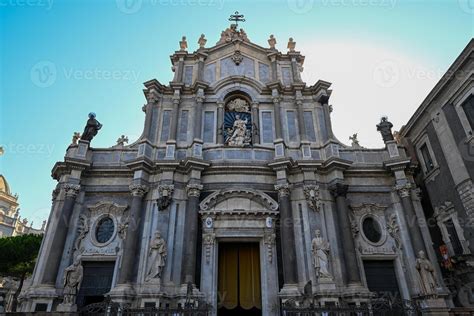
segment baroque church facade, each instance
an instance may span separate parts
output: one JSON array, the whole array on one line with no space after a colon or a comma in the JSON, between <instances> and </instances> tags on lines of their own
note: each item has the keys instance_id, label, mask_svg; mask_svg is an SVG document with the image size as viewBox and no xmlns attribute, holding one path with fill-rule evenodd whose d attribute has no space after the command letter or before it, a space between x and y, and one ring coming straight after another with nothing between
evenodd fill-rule
<instances>
[{"instance_id":1,"label":"baroque church facade","mask_svg":"<svg viewBox=\"0 0 474 316\"><path fill-rule=\"evenodd\" d=\"M180 49L171 56L174 78L167 86L153 79L144 83L145 119L143 135L129 146L122 137L112 148L93 148L90 143L102 127L91 112L83 136L76 135L62 162L57 162L51 174L59 182L53 193L51 214L30 287L22 293L22 311L75 311L108 297L112 302L137 307L173 307L179 304L208 304L213 314L240 311L257 315L278 315L283 305L309 299L318 306L364 306L377 294L418 301L425 310L443 316L451 302L437 260L428 228L417 224L425 216L406 150L393 139L390 122L385 118L377 125L386 145L383 149L362 149L355 137L351 147L339 142L331 129L330 83L321 80L309 86L300 79L305 58L296 48L296 43L290 38L287 52L277 51L273 34L265 47L253 43L242 28L232 23L215 45L208 45L204 34L199 38L197 50L189 53L185 36L180 43Z\"/></svg>"}]
</instances>

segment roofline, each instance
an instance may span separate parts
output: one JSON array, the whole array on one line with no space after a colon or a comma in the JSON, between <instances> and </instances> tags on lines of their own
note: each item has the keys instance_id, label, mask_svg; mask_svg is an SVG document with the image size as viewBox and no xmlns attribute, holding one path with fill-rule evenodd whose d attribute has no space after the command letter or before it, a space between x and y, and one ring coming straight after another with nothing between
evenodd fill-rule
<instances>
[{"instance_id":1,"label":"roofline","mask_svg":"<svg viewBox=\"0 0 474 316\"><path fill-rule=\"evenodd\" d=\"M474 38L472 38L467 45L456 59L449 68L443 76L429 93L406 124L401 128L400 133L403 136L407 136L406 135L411 129L417 120L424 114L425 110L429 107L432 102L439 94L446 85L452 80L455 75L456 71L469 59L470 55L474 50Z\"/></svg>"}]
</instances>

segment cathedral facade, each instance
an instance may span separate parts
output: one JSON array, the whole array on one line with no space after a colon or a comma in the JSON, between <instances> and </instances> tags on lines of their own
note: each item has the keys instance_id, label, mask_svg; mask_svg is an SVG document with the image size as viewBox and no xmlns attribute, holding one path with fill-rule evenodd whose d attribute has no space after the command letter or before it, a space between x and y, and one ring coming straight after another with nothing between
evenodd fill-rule
<instances>
[{"instance_id":1,"label":"cathedral facade","mask_svg":"<svg viewBox=\"0 0 474 316\"><path fill-rule=\"evenodd\" d=\"M252 43L244 30L233 23L215 45L208 45L204 34L198 39L198 50L189 53L186 37L180 41L180 49L171 56L174 78L167 86L153 79L144 83L145 119L143 135L129 146L122 137L112 148L93 148L93 137L100 137L100 124L92 112L82 136L77 135L67 150L64 161L56 163L52 173L58 184L53 193L52 210L31 285L23 294L23 311L75 311L108 298L118 304L140 308L198 304L209 306L212 314L245 311L249 315L278 315L285 304L301 305L308 299L317 306L364 306L378 295L419 302L426 310L442 316L450 302L427 227L418 224L425 216L411 171L411 160L392 136L391 123L385 118L377 125L386 145L381 149L362 148L354 136L352 146L343 145L334 135L331 126L330 83L321 80L312 85L302 82L301 74L305 57L296 49L296 43L290 38L287 52L277 51L273 34L265 47Z\"/></svg>"}]
</instances>

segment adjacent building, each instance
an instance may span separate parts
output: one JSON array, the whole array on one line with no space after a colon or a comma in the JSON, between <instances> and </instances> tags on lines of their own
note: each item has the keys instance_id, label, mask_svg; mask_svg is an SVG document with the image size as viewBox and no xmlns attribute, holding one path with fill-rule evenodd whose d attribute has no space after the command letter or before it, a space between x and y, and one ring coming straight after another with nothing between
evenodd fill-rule
<instances>
[{"instance_id":1,"label":"adjacent building","mask_svg":"<svg viewBox=\"0 0 474 316\"><path fill-rule=\"evenodd\" d=\"M474 229L474 134L474 39L467 46L427 97L408 122L400 131L401 140L409 150L412 158L412 163L418 165L415 179L422 192L422 201L424 212L429 224L434 246L442 263L446 282L454 298L455 304L461 306L472 306L474 302Z\"/></svg>"}]
</instances>

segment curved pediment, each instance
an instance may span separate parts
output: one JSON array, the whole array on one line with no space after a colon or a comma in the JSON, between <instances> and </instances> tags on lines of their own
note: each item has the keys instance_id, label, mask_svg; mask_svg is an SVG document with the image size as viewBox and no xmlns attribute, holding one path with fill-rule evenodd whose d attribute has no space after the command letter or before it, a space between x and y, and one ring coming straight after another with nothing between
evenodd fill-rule
<instances>
[{"instance_id":1,"label":"curved pediment","mask_svg":"<svg viewBox=\"0 0 474 316\"><path fill-rule=\"evenodd\" d=\"M241 188L233 188L231 189L219 190L210 195L200 203L200 210L205 212L232 213L274 213L278 208L278 203L268 195L260 191L256 190Z\"/></svg>"}]
</instances>

